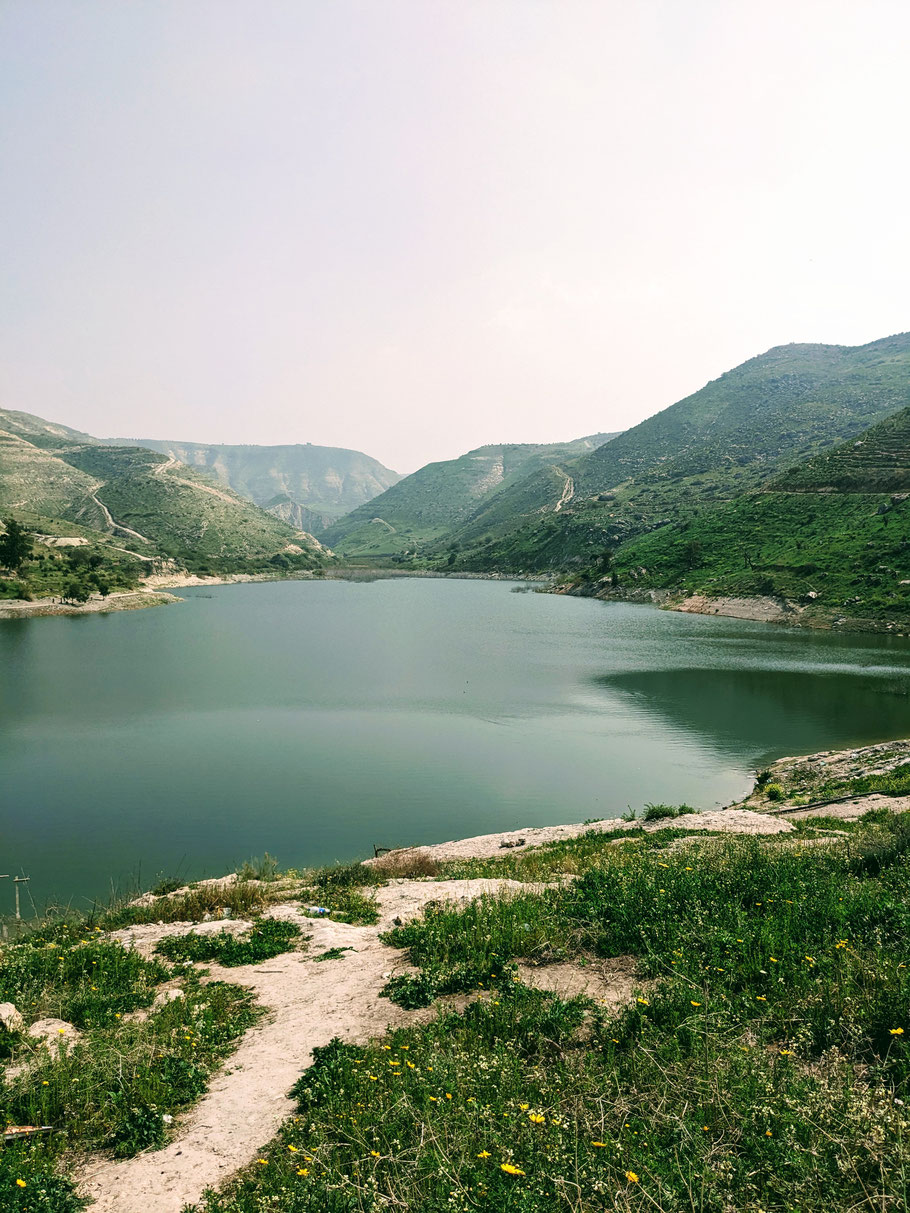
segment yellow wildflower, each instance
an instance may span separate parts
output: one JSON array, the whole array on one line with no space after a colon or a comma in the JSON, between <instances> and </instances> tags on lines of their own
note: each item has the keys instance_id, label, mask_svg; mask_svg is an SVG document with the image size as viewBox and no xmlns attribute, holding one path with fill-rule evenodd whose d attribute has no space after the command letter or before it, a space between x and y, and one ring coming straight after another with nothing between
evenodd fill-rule
<instances>
[{"instance_id":1,"label":"yellow wildflower","mask_svg":"<svg viewBox=\"0 0 910 1213\"><path fill-rule=\"evenodd\" d=\"M592 1141L591 1144L592 1146L600 1148L605 1148L607 1144L603 1142L599 1141Z\"/></svg>"},{"instance_id":2,"label":"yellow wildflower","mask_svg":"<svg viewBox=\"0 0 910 1213\"><path fill-rule=\"evenodd\" d=\"M904 1029L901 1027L889 1030L891 1035L895 1035L895 1036L904 1034Z\"/></svg>"},{"instance_id":3,"label":"yellow wildflower","mask_svg":"<svg viewBox=\"0 0 910 1213\"><path fill-rule=\"evenodd\" d=\"M539 1114L529 1113L529 1120L534 1123L539 1124L545 1123L545 1117Z\"/></svg>"},{"instance_id":4,"label":"yellow wildflower","mask_svg":"<svg viewBox=\"0 0 910 1213\"><path fill-rule=\"evenodd\" d=\"M27 1186L26 1181L18 1177L16 1181L16 1185L23 1188Z\"/></svg>"},{"instance_id":5,"label":"yellow wildflower","mask_svg":"<svg viewBox=\"0 0 910 1213\"><path fill-rule=\"evenodd\" d=\"M309 1174L309 1168L299 1168L296 1173L300 1176L305 1176Z\"/></svg>"},{"instance_id":6,"label":"yellow wildflower","mask_svg":"<svg viewBox=\"0 0 910 1213\"><path fill-rule=\"evenodd\" d=\"M477 1154L477 1157L483 1159L491 1156L489 1151L484 1150Z\"/></svg>"},{"instance_id":7,"label":"yellow wildflower","mask_svg":"<svg viewBox=\"0 0 910 1213\"><path fill-rule=\"evenodd\" d=\"M512 1165L512 1164L505 1163L500 1165L500 1169L507 1174L519 1176L524 1176L526 1173L522 1170Z\"/></svg>"},{"instance_id":8,"label":"yellow wildflower","mask_svg":"<svg viewBox=\"0 0 910 1213\"><path fill-rule=\"evenodd\" d=\"M701 1002L693 1001L695 1000L690 1000L690 1004L694 1007L699 1007L703 1004Z\"/></svg>"},{"instance_id":9,"label":"yellow wildflower","mask_svg":"<svg viewBox=\"0 0 910 1213\"><path fill-rule=\"evenodd\" d=\"M639 1176L633 1171L630 1170L625 1172L625 1176L630 1183L639 1183Z\"/></svg>"}]
</instances>

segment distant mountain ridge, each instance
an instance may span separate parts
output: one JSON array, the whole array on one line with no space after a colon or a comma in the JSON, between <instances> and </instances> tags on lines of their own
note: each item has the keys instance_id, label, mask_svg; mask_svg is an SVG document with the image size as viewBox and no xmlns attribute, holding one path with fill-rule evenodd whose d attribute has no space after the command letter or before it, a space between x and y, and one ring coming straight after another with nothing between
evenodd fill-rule
<instances>
[{"instance_id":1,"label":"distant mountain ridge","mask_svg":"<svg viewBox=\"0 0 910 1213\"><path fill-rule=\"evenodd\" d=\"M548 470L614 439L615 434L598 434L567 442L550 444L493 444L480 447L454 459L428 464L327 528L323 539L343 556L394 557L433 544L473 516L488 503L531 472Z\"/></svg>"},{"instance_id":2,"label":"distant mountain ridge","mask_svg":"<svg viewBox=\"0 0 910 1213\"><path fill-rule=\"evenodd\" d=\"M133 445L160 452L213 477L220 483L294 525L309 524L303 529L320 531L336 519L375 497L401 480L401 476L371 457L359 451L306 444L280 445L251 445L210 444L154 439L111 439L113 445Z\"/></svg>"}]
</instances>

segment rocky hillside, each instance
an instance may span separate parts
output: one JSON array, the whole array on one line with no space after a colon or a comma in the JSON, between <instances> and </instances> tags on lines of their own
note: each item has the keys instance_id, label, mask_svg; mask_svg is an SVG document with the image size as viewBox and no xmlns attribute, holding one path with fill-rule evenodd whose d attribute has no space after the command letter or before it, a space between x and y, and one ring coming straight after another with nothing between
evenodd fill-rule
<instances>
[{"instance_id":1,"label":"rocky hillside","mask_svg":"<svg viewBox=\"0 0 910 1213\"><path fill-rule=\"evenodd\" d=\"M910 616L910 414L908 407L826 454L802 462L763 488L705 510L693 511L676 522L619 547L611 561L585 571L576 582L580 588L608 594L658 588L681 594L700 593L712 596L771 596L795 604L803 616L821 621L864 620L904 627Z\"/></svg>"}]
</instances>

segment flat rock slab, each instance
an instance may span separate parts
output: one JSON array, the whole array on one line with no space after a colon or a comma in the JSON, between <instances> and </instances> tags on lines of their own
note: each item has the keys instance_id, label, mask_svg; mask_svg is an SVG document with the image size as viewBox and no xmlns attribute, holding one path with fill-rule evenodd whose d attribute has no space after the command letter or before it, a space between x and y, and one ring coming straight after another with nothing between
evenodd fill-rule
<instances>
[{"instance_id":1,"label":"flat rock slab","mask_svg":"<svg viewBox=\"0 0 910 1213\"><path fill-rule=\"evenodd\" d=\"M740 809L724 809L685 815L679 818L648 822L631 823L618 819L544 827L530 827L424 846L393 851L377 860L365 860L368 865L396 860L410 853L417 853L438 861L478 858L501 858L552 842L567 840L590 832L611 833L629 828L630 824L640 826L648 833L671 827L680 827L691 830L703 830L734 834L771 835L787 832L793 829L789 822L777 816Z\"/></svg>"}]
</instances>

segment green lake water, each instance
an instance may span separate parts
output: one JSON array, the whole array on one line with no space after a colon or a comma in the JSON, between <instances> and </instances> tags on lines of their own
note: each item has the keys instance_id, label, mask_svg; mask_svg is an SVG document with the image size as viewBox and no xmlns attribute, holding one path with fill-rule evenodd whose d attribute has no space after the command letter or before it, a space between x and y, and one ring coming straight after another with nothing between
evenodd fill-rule
<instances>
[{"instance_id":1,"label":"green lake water","mask_svg":"<svg viewBox=\"0 0 910 1213\"><path fill-rule=\"evenodd\" d=\"M0 871L29 874L35 904L98 897L152 883L159 873L190 878L219 874L268 849L285 866L306 866L372 854L372 846L428 843L495 830L614 816L650 801L686 801L705 810L747 792L754 769L779 756L910 736L910 640L783 629L727 619L677 614L644 607L512 591L507 582L402 578L371 581L280 582L185 590L182 604L145 611L0 622ZM0 913L13 904L9 882L0 880Z\"/></svg>"}]
</instances>

